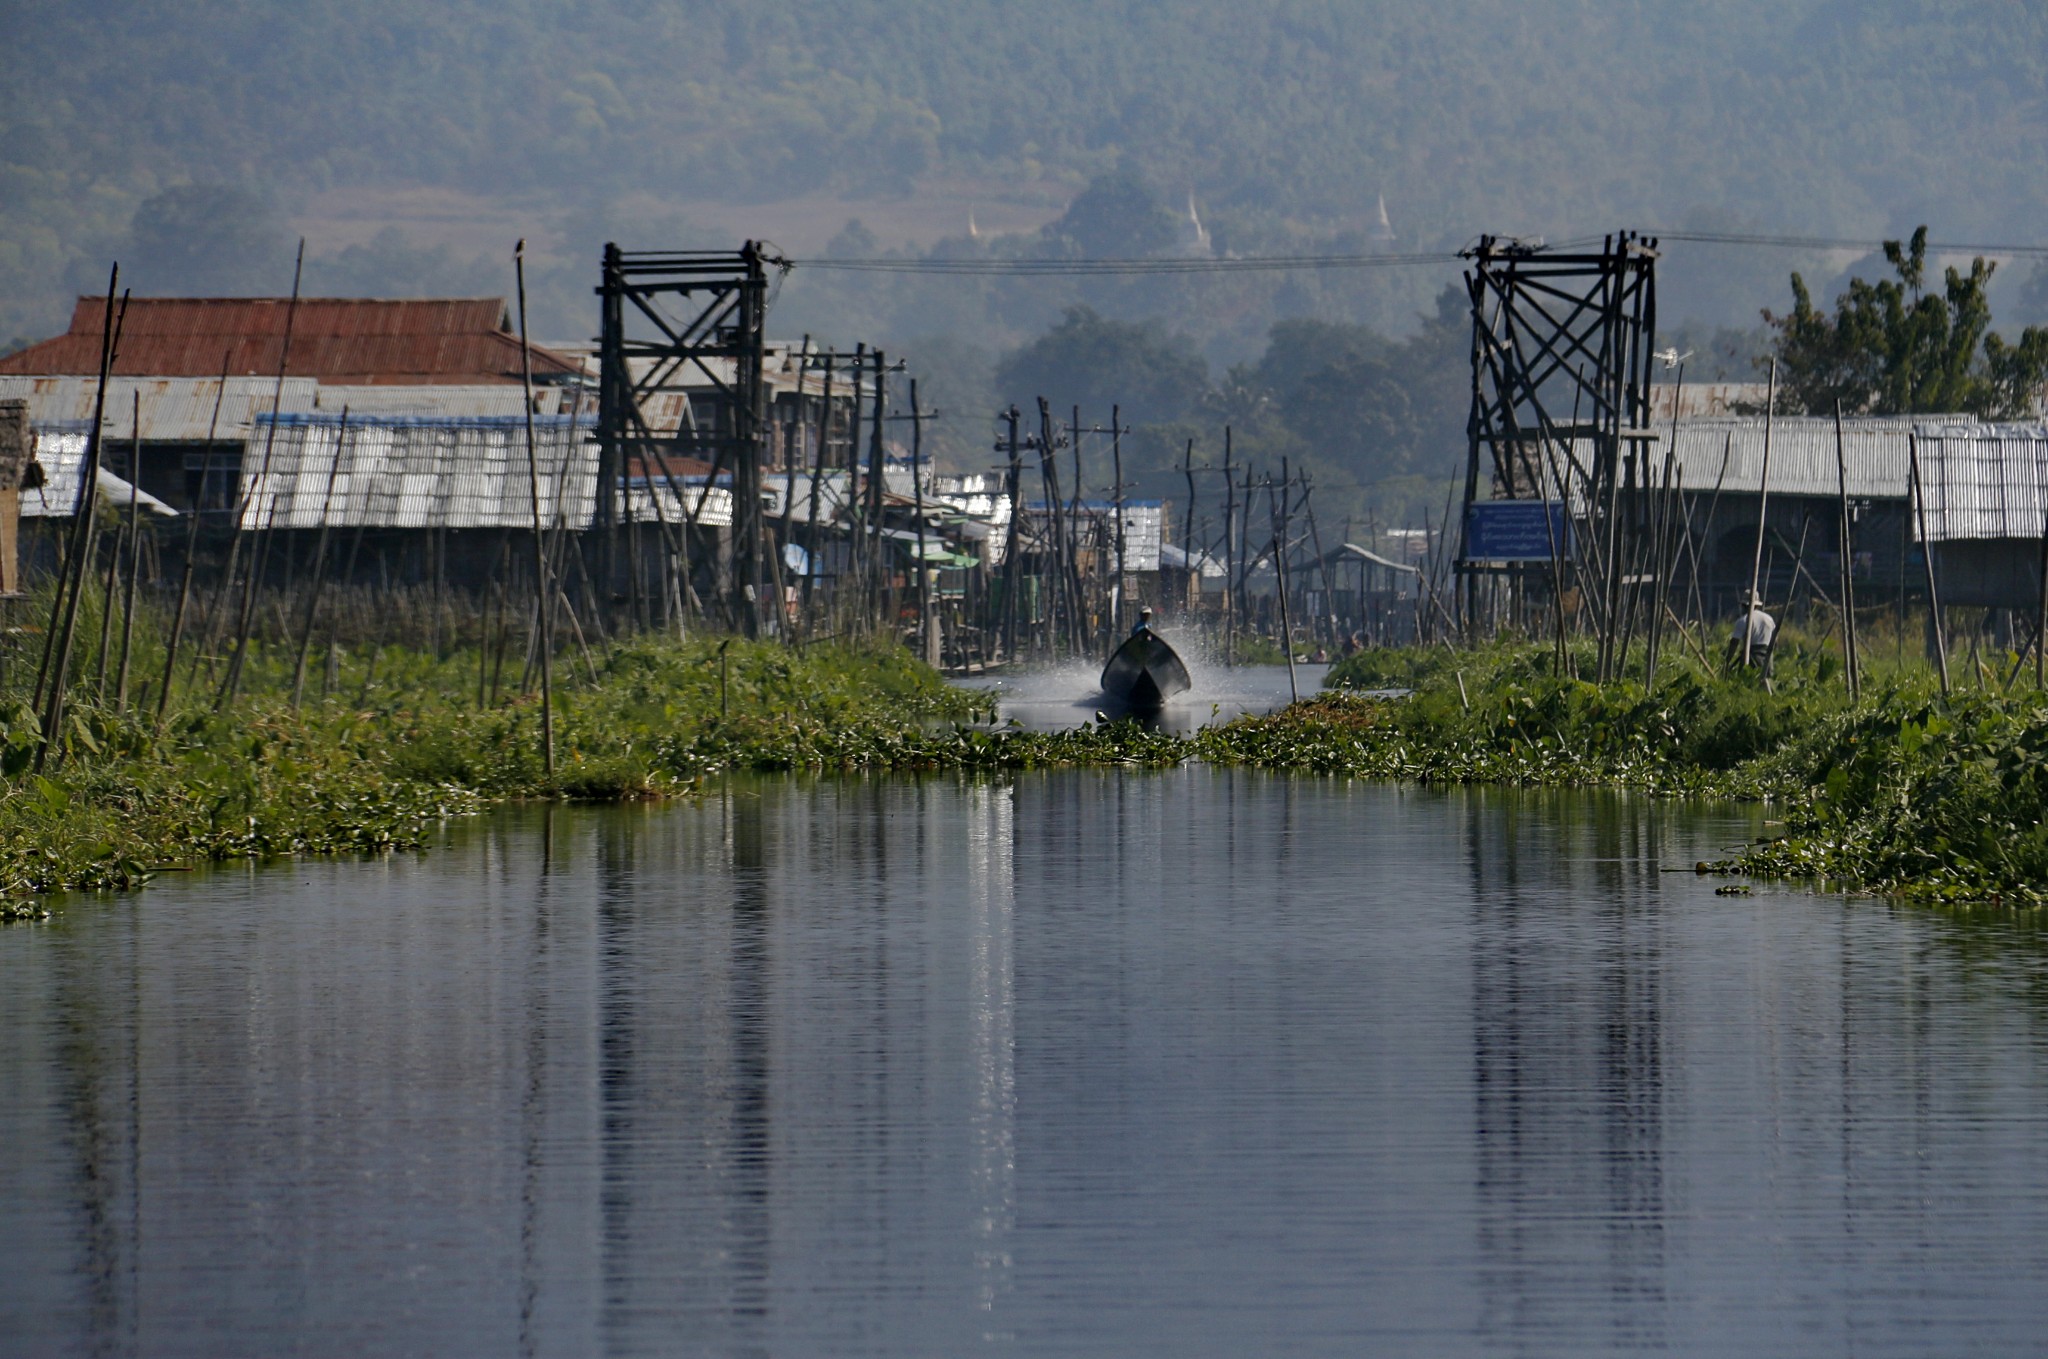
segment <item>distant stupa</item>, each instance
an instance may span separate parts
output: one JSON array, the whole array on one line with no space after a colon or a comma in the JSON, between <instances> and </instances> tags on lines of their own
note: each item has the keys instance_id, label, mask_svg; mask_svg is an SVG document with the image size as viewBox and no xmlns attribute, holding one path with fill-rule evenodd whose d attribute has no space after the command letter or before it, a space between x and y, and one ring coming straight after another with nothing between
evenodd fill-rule
<instances>
[{"instance_id":1,"label":"distant stupa","mask_svg":"<svg viewBox=\"0 0 2048 1359\"><path fill-rule=\"evenodd\" d=\"M1393 242L1395 238L1388 215L1383 192L1378 195L1377 208L1377 221L1372 233L1373 239L1382 242Z\"/></svg>"},{"instance_id":2,"label":"distant stupa","mask_svg":"<svg viewBox=\"0 0 2048 1359\"><path fill-rule=\"evenodd\" d=\"M973 207L970 205L967 216L967 227L969 238L978 240L980 236L974 213Z\"/></svg>"},{"instance_id":3,"label":"distant stupa","mask_svg":"<svg viewBox=\"0 0 2048 1359\"><path fill-rule=\"evenodd\" d=\"M1187 203L1187 220L1189 231L1185 241L1187 252L1191 254L1206 256L1214 254L1210 235L1200 220L1192 191L1189 192Z\"/></svg>"}]
</instances>

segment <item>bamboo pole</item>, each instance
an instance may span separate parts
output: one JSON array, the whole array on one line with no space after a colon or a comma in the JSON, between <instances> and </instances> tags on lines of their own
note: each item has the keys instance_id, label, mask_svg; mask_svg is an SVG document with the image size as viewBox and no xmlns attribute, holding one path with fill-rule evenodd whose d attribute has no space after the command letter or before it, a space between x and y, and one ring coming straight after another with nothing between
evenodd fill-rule
<instances>
[{"instance_id":1,"label":"bamboo pole","mask_svg":"<svg viewBox=\"0 0 2048 1359\"><path fill-rule=\"evenodd\" d=\"M1299 697L1295 665L1288 593L1287 558L1289 554L1289 482L1288 460L1283 456L1275 538L1276 583L1281 620L1282 647L1286 660L1289 681L1291 702L1299 702ZM1269 505L1273 484L1268 476Z\"/></svg>"},{"instance_id":2,"label":"bamboo pole","mask_svg":"<svg viewBox=\"0 0 2048 1359\"><path fill-rule=\"evenodd\" d=\"M551 615L545 545L545 528L541 503L540 479L533 421L531 350L528 334L526 292L524 276L524 238L516 243L514 257L521 347L525 442L527 455L533 529L532 554L535 577L535 632L540 651L540 666L542 689L542 750L545 774L551 786L555 776L552 700Z\"/></svg>"},{"instance_id":3,"label":"bamboo pole","mask_svg":"<svg viewBox=\"0 0 2048 1359\"><path fill-rule=\"evenodd\" d=\"M76 617L91 553L96 513L106 391L129 296L122 292L119 316L114 312L119 273L117 263L111 269L103 330L101 360L92 427L80 468L80 481L74 505L68 596L62 584L53 603L53 620L62 608L62 628L53 628L53 649L46 667L49 691L34 768L39 775L44 768L49 747L57 738L64 712L71 647L75 633ZM37 698L41 700L43 684L39 679Z\"/></svg>"},{"instance_id":4,"label":"bamboo pole","mask_svg":"<svg viewBox=\"0 0 2048 1359\"><path fill-rule=\"evenodd\" d=\"M253 619L254 603L267 561L275 515L275 491L268 485L277 425L281 409L282 387L286 376L302 282L305 240L299 239L292 292L288 306L273 394L273 400L258 477L249 483L242 512L238 512L223 589L233 577L236 552L242 536L242 524L259 485L271 494L272 505L256 547L252 549L237 626L237 637L216 706L233 699L237 693Z\"/></svg>"},{"instance_id":5,"label":"bamboo pole","mask_svg":"<svg viewBox=\"0 0 2048 1359\"><path fill-rule=\"evenodd\" d=\"M129 516L127 539L127 561L128 569L123 598L123 626L116 684L116 708L125 711L133 634L135 601L140 565L139 485L141 452L138 388L134 395L133 419L134 429L131 442Z\"/></svg>"},{"instance_id":6,"label":"bamboo pole","mask_svg":"<svg viewBox=\"0 0 2048 1359\"><path fill-rule=\"evenodd\" d=\"M1752 573L1743 619L1743 646L1742 659L1745 667L1751 663L1753 629L1751 623L1752 613L1761 606L1758 597L1768 509L1768 485L1771 456L1777 373L1777 359L1773 356L1768 375L1766 418L1759 491L1759 505Z\"/></svg>"},{"instance_id":7,"label":"bamboo pole","mask_svg":"<svg viewBox=\"0 0 2048 1359\"><path fill-rule=\"evenodd\" d=\"M1853 583L1853 565L1851 513L1846 480L1846 457L1841 402L1837 399L1834 410L1834 425L1838 479L1840 579L1839 586L1846 666L1846 680L1852 703L1860 697L1860 658L1857 639Z\"/></svg>"},{"instance_id":8,"label":"bamboo pole","mask_svg":"<svg viewBox=\"0 0 2048 1359\"><path fill-rule=\"evenodd\" d=\"M333 496L347 442L349 407L344 405L340 417L336 442L322 503L321 524L314 552L313 579L308 598L295 664L291 705L294 713L300 708L306 676L307 662L318 610L326 579ZM439 589L437 581L435 631L439 631Z\"/></svg>"},{"instance_id":9,"label":"bamboo pole","mask_svg":"<svg viewBox=\"0 0 2048 1359\"><path fill-rule=\"evenodd\" d=\"M182 638L195 570L201 504L204 500L207 474L210 469L213 447L231 366L232 350L224 349L221 378L212 409L204 452L201 456L200 488L188 510L185 558L172 626L167 643L165 663L158 700L156 716L160 722L166 713L178 651Z\"/></svg>"},{"instance_id":10,"label":"bamboo pole","mask_svg":"<svg viewBox=\"0 0 2048 1359\"><path fill-rule=\"evenodd\" d=\"M1909 465L1914 519L1917 523L1922 550L1932 629L1943 696L1950 694L1950 677L1941 611L1932 557L1932 545L1927 536L1924 485L1921 475L1917 450L1917 434L1909 431Z\"/></svg>"},{"instance_id":11,"label":"bamboo pole","mask_svg":"<svg viewBox=\"0 0 2048 1359\"><path fill-rule=\"evenodd\" d=\"M940 662L931 612L930 569L927 559L927 542L923 490L921 435L923 417L917 378L910 378L909 383L912 429L912 473L914 508L917 530L917 589L921 654L927 664L937 668Z\"/></svg>"}]
</instances>

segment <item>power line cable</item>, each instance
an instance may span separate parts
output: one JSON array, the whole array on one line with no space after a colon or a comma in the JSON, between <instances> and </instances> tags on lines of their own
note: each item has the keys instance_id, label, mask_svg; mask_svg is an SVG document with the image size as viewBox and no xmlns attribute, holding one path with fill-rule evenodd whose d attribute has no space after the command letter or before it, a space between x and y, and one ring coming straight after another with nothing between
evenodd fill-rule
<instances>
[{"instance_id":1,"label":"power line cable","mask_svg":"<svg viewBox=\"0 0 2048 1359\"><path fill-rule=\"evenodd\" d=\"M1010 277L1147 276L1376 269L1457 265L1463 257L1458 252L1420 252L1199 258L879 258L790 260L790 267L839 272ZM1776 249L1876 252L1885 244L1880 239L1647 229L1638 234L1661 242ZM1927 248L1931 255L1974 255L2048 258L2048 244L1948 242L1930 241ZM1531 246L1532 257L1589 244L1600 238L1591 237Z\"/></svg>"},{"instance_id":2,"label":"power line cable","mask_svg":"<svg viewBox=\"0 0 2048 1359\"><path fill-rule=\"evenodd\" d=\"M1867 253L1879 251L1886 242L1878 240L1789 235L1729 233L1697 231L1659 231L1652 229L1643 233L1667 242L1810 250L1853 250ZM1930 240L1925 248L1930 255L1996 255L2048 257L2048 244L2029 244L1953 243Z\"/></svg>"},{"instance_id":3,"label":"power line cable","mask_svg":"<svg viewBox=\"0 0 2048 1359\"><path fill-rule=\"evenodd\" d=\"M1456 264L1460 256L1450 251L1406 254L1370 254L1147 259L1141 258L1031 258L953 259L925 258L811 259L790 261L792 267L849 272L1007 276L1074 276L1203 274L1407 267Z\"/></svg>"}]
</instances>

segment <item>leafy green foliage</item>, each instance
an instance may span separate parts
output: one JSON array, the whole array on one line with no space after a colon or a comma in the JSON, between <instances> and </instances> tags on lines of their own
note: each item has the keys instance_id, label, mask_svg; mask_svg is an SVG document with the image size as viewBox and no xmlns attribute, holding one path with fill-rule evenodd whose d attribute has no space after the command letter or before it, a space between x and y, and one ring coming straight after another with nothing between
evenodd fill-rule
<instances>
[{"instance_id":1,"label":"leafy green foliage","mask_svg":"<svg viewBox=\"0 0 2048 1359\"><path fill-rule=\"evenodd\" d=\"M995 377L999 391L1021 408L1031 410L1035 396L1044 395L1067 406L1076 403L1105 417L1112 403L1120 403L1127 418L1145 422L1172 421L1195 407L1206 388L1207 367L1191 343L1152 324L1106 319L1085 305L1069 308L1060 323L1046 334L1008 355L997 367Z\"/></svg>"},{"instance_id":2,"label":"leafy green foliage","mask_svg":"<svg viewBox=\"0 0 2048 1359\"><path fill-rule=\"evenodd\" d=\"M1794 309L1784 317L1766 317L1777 331L1781 390L1788 409L1814 415L1831 414L1838 405L1845 414L1972 413L1992 418L2018 418L2033 414L2038 393L2048 381L2048 327L2029 327L2014 345L1992 332L1988 287L1996 265L1978 257L1967 275L1950 266L1939 294L1925 292L1927 229L1923 224L1906 245L1887 240L1883 254L1898 276L1874 284L1852 278L1831 317L1817 308L1800 273L1791 275Z\"/></svg>"}]
</instances>

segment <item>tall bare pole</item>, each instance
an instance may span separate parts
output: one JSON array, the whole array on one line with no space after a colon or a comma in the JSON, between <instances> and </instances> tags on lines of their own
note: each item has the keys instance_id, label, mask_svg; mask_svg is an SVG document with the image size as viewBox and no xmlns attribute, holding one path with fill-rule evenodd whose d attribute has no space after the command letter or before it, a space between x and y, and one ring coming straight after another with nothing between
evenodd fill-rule
<instances>
[{"instance_id":1,"label":"tall bare pole","mask_svg":"<svg viewBox=\"0 0 2048 1359\"><path fill-rule=\"evenodd\" d=\"M812 470L806 520L806 570L802 588L801 605L803 618L802 629L805 641L809 640L813 624L812 601L818 562L818 518L823 474L829 455L830 433L833 419L834 369L836 354L829 350L824 355L825 373L815 461Z\"/></svg>"},{"instance_id":2,"label":"tall bare pole","mask_svg":"<svg viewBox=\"0 0 2048 1359\"><path fill-rule=\"evenodd\" d=\"M53 620L62 609L62 625L52 630L56 640L43 668L48 682L48 702L43 711L42 733L34 764L35 773L43 771L49 747L57 738L64 712L69 664L79 602L84 590L94 535L107 384L117 349L128 298L123 292L118 316L114 308L119 275L117 263L111 269L103 327L102 350L93 421L81 463L66 576L70 582L68 595L61 580L57 596L53 601ZM39 679L37 699L43 699L43 681Z\"/></svg>"},{"instance_id":3,"label":"tall bare pole","mask_svg":"<svg viewBox=\"0 0 2048 1359\"><path fill-rule=\"evenodd\" d=\"M232 351L231 347L224 350L221 378L210 418L205 448L201 456L200 489L189 508L184 561L172 628L167 641L165 665L158 699L156 715L160 722L166 711L193 583L201 509L225 392L231 367Z\"/></svg>"},{"instance_id":4,"label":"tall bare pole","mask_svg":"<svg viewBox=\"0 0 2048 1359\"><path fill-rule=\"evenodd\" d=\"M1845 445L1841 403L1838 398L1834 411L1834 427L1838 475L1840 592L1842 624L1846 664L1845 675L1852 702L1860 696L1860 657L1857 640L1854 595L1851 509L1847 490Z\"/></svg>"},{"instance_id":5,"label":"tall bare pole","mask_svg":"<svg viewBox=\"0 0 2048 1359\"><path fill-rule=\"evenodd\" d=\"M268 485L284 380L286 376L302 281L305 240L299 239L291 296L289 300L263 454L258 476L247 485L237 515L223 588L233 579L236 555L243 535L243 525L259 485L272 495L272 514L266 518L259 549L252 549L237 625L237 639L216 705L233 699L238 689L253 618L254 602L264 569L271 532L269 525L274 519L275 491Z\"/></svg>"},{"instance_id":6,"label":"tall bare pole","mask_svg":"<svg viewBox=\"0 0 2048 1359\"><path fill-rule=\"evenodd\" d=\"M1743 618L1743 665L1751 664L1753 631L1750 625L1751 613L1760 607L1759 594L1761 566L1767 523L1769 474L1771 458L1777 372L1777 358L1773 356L1768 375L1766 417L1759 494L1758 519L1748 597Z\"/></svg>"},{"instance_id":7,"label":"tall bare pole","mask_svg":"<svg viewBox=\"0 0 2048 1359\"><path fill-rule=\"evenodd\" d=\"M912 377L909 382L912 430L912 474L914 507L917 529L917 590L921 653L924 660L936 668L939 662L931 610L930 570L926 557L927 548L924 506L921 444L922 412L917 378Z\"/></svg>"},{"instance_id":8,"label":"tall bare pole","mask_svg":"<svg viewBox=\"0 0 2048 1359\"><path fill-rule=\"evenodd\" d=\"M323 497L320 528L314 552L313 575L295 663L291 706L295 712L299 709L302 699L311 640L326 579L333 496L347 442L349 407L344 405L340 417L335 448Z\"/></svg>"},{"instance_id":9,"label":"tall bare pole","mask_svg":"<svg viewBox=\"0 0 2048 1359\"><path fill-rule=\"evenodd\" d=\"M545 546L545 533L533 415L533 391L524 266L524 238L515 243L515 274L520 333L525 440L528 464L533 529L532 554L535 577L535 632L539 655L542 692L542 742L545 775L551 786L555 776L554 739L552 708L552 612Z\"/></svg>"},{"instance_id":10,"label":"tall bare pole","mask_svg":"<svg viewBox=\"0 0 2048 1359\"><path fill-rule=\"evenodd\" d=\"M126 530L117 518L114 537L110 548L102 594L102 622L96 661L95 694L97 701L105 701L107 675L112 643L112 624L115 608L115 596ZM139 387L133 392L133 409L131 431L131 461L140 457L139 425ZM136 506L132 504L135 485L131 480L130 514L131 520Z\"/></svg>"},{"instance_id":11,"label":"tall bare pole","mask_svg":"<svg viewBox=\"0 0 2048 1359\"><path fill-rule=\"evenodd\" d=\"M1115 544L1117 571L1110 623L1112 642L1123 634L1124 596L1130 573L1127 557L1127 538L1124 483L1122 470L1120 405L1112 404L1112 473L1114 481Z\"/></svg>"},{"instance_id":12,"label":"tall bare pole","mask_svg":"<svg viewBox=\"0 0 2048 1359\"><path fill-rule=\"evenodd\" d=\"M139 400L139 386L134 394L130 466L130 487L127 535L127 574L123 594L123 622L120 654L115 689L116 709L125 710L133 634L135 601L140 566L139 487L141 453Z\"/></svg>"},{"instance_id":13,"label":"tall bare pole","mask_svg":"<svg viewBox=\"0 0 2048 1359\"><path fill-rule=\"evenodd\" d=\"M1909 466L1913 513L1921 544L1930 617L1943 696L1950 694L1950 680L1944 629L1933 561L1932 546L1927 534L1924 483L1921 474L1917 448L1917 434L1909 431Z\"/></svg>"},{"instance_id":14,"label":"tall bare pole","mask_svg":"<svg viewBox=\"0 0 2048 1359\"><path fill-rule=\"evenodd\" d=\"M1193 438L1186 440L1183 468L1186 484L1187 498L1183 516L1182 545L1184 565L1189 573L1188 593L1195 595L1195 607L1199 610L1200 575L1192 549L1196 509L1196 494L1192 463Z\"/></svg>"},{"instance_id":15,"label":"tall bare pole","mask_svg":"<svg viewBox=\"0 0 2048 1359\"><path fill-rule=\"evenodd\" d=\"M1268 475L1269 504L1277 503L1274 548L1279 608L1281 617L1282 647L1286 658L1291 702L1299 702L1293 649L1289 603L1287 559L1289 554L1289 485L1288 460L1283 456L1280 492L1277 502L1271 500L1273 488Z\"/></svg>"},{"instance_id":16,"label":"tall bare pole","mask_svg":"<svg viewBox=\"0 0 2048 1359\"><path fill-rule=\"evenodd\" d=\"M1224 531L1224 654L1226 667L1235 665L1235 637L1238 605L1236 536L1237 514L1236 488L1232 472L1233 442L1231 426L1226 425L1224 433L1223 475L1225 484Z\"/></svg>"},{"instance_id":17,"label":"tall bare pole","mask_svg":"<svg viewBox=\"0 0 2048 1359\"><path fill-rule=\"evenodd\" d=\"M1016 645L1021 545L1021 482L1022 474L1019 429L1021 413L1013 403L1001 415L1007 426L1006 450L1007 454L1006 492L1009 505L1009 518L1006 531L1003 594L1003 640L1005 661L1014 663L1017 654Z\"/></svg>"},{"instance_id":18,"label":"tall bare pole","mask_svg":"<svg viewBox=\"0 0 2048 1359\"><path fill-rule=\"evenodd\" d=\"M879 348L874 351L875 383L870 434L869 471L864 529L869 545L864 581L866 614L869 624L883 623L884 580L888 574L887 541L883 536L884 526L886 457L884 424L886 411L886 356Z\"/></svg>"}]
</instances>

